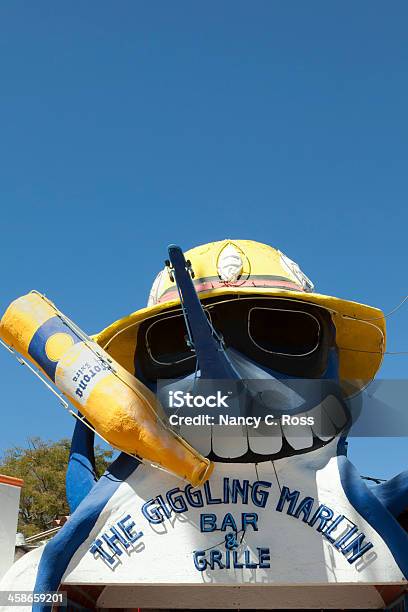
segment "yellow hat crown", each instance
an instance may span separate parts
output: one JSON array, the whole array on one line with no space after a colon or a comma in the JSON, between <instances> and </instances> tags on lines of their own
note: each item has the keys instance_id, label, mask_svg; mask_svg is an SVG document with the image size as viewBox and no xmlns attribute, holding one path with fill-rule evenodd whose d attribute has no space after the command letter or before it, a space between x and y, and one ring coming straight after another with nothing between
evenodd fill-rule
<instances>
[{"instance_id":1,"label":"yellow hat crown","mask_svg":"<svg viewBox=\"0 0 408 612\"><path fill-rule=\"evenodd\" d=\"M228 288L247 288L249 291L255 287L306 292L311 292L314 288L312 281L305 275L296 263L279 250L267 245L251 240L236 240L226 239L195 247L185 253L186 259L191 261L194 274L194 284L198 293ZM149 295L148 307L174 299L177 295L177 289L174 281L166 268L157 275Z\"/></svg>"}]
</instances>

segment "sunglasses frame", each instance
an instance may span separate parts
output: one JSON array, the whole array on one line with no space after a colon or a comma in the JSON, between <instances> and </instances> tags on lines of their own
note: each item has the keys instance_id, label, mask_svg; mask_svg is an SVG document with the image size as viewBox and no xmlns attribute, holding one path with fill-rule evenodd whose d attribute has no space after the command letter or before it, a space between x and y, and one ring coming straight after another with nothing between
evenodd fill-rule
<instances>
[{"instance_id":1,"label":"sunglasses frame","mask_svg":"<svg viewBox=\"0 0 408 612\"><path fill-rule=\"evenodd\" d=\"M265 353L293 358L305 357L315 352L319 347L321 335L321 326L319 320L312 314L304 310L297 310L291 309L256 306L249 309L247 316L247 332L250 339L257 348ZM318 327L318 339L315 347L309 352L297 354L285 353L277 351L269 351L258 344L253 337L250 331L250 327L251 313L256 310L264 310L271 311L300 313L314 319ZM192 359L196 358L194 349L192 347L192 355L176 361L166 362L161 361L153 355L149 341L149 333L154 326L163 321L174 318L183 318L183 314L181 311L177 313L173 311L164 315L150 324L146 330L145 337L145 346L151 360L160 366L169 366L178 365ZM207 305L202 304L212 327L212 320L210 311L211 307L221 303L232 302L236 300L225 300L225 301L213 303ZM223 335L217 329L217 334ZM186 335L187 337L187 328Z\"/></svg>"}]
</instances>

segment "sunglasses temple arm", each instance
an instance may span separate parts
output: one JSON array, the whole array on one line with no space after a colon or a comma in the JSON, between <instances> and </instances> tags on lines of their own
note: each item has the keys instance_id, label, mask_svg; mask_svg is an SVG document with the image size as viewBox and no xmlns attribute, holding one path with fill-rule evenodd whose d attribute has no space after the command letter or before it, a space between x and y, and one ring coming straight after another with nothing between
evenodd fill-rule
<instances>
[{"instance_id":1,"label":"sunglasses temple arm","mask_svg":"<svg viewBox=\"0 0 408 612\"><path fill-rule=\"evenodd\" d=\"M183 253L180 247L172 244L168 248L169 257L172 267L187 327L191 335L202 379L239 379L240 377L230 361L220 341L214 334L196 291Z\"/></svg>"}]
</instances>

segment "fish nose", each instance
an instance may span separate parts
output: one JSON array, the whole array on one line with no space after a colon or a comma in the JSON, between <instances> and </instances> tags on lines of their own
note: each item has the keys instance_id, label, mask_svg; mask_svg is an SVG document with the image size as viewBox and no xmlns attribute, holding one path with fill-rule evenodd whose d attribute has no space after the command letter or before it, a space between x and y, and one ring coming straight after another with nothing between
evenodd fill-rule
<instances>
[{"instance_id":1,"label":"fish nose","mask_svg":"<svg viewBox=\"0 0 408 612\"><path fill-rule=\"evenodd\" d=\"M183 253L180 247L175 245L169 245L168 251L179 293L188 331L195 349L201 379L226 380L236 380L240 377L227 355L222 340L213 328L205 313L196 291Z\"/></svg>"}]
</instances>

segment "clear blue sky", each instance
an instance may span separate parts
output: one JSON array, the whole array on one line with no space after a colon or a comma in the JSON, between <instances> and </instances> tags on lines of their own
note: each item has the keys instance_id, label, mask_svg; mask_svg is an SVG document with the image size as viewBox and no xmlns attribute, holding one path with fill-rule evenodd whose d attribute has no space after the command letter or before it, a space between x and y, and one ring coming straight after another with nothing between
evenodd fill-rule
<instances>
[{"instance_id":1,"label":"clear blue sky","mask_svg":"<svg viewBox=\"0 0 408 612\"><path fill-rule=\"evenodd\" d=\"M38 3L17 1L0 4L1 131L0 136L1 274L0 309L33 287L44 292L89 334L145 304L153 277L162 266L168 242L186 247L221 238L250 238L275 245L301 264L321 292L373 304L389 312L407 293L408 50L406 32L408 9L407 2L279 1L140 1L55 3L47 0ZM0 430L0 449L23 443L30 434L51 438L69 436L74 424L44 387L0 350L2 426ZM407 439L351 441L351 457L361 472L387 477L407 467ZM405 307L389 320L389 350L408 350L408 311ZM385 357L381 377L404 378L408 372L408 356Z\"/></svg>"}]
</instances>

